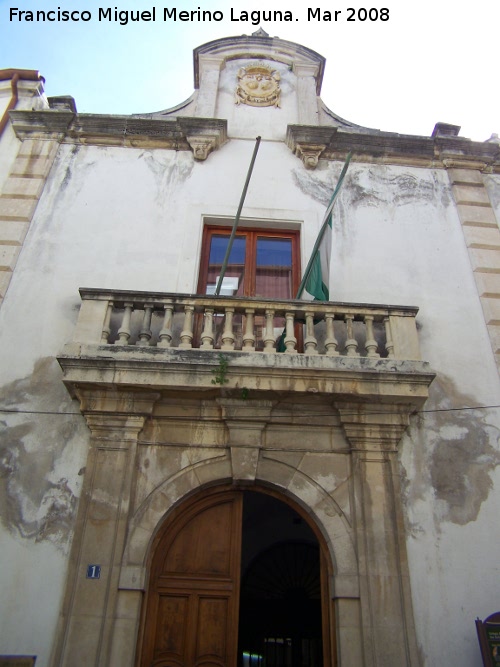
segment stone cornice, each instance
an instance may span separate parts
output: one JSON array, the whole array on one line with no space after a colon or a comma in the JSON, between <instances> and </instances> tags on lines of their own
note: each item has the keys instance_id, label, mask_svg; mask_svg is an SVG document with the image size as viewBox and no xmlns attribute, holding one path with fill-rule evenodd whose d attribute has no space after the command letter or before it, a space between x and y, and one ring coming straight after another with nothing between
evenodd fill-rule
<instances>
[{"instance_id":1,"label":"stone cornice","mask_svg":"<svg viewBox=\"0 0 500 667\"><path fill-rule=\"evenodd\" d=\"M223 119L180 117L170 119L146 118L114 115L76 114L69 111L46 110L42 111L17 111L10 111L11 122L17 137L21 140L29 138L55 139L65 143L79 143L87 145L97 145L160 148L193 151L195 159L204 161L210 152L222 146L227 140L227 121Z\"/></svg>"},{"instance_id":2,"label":"stone cornice","mask_svg":"<svg viewBox=\"0 0 500 667\"><path fill-rule=\"evenodd\" d=\"M314 74L316 82L316 94L320 95L325 65L325 58L313 50L296 43L262 34L258 35L254 34L249 36L244 35L236 37L231 37L215 40L202 45L195 49L193 53L194 63L194 85L197 90L200 86L200 61L210 58L217 59L221 62L237 59L266 59L284 63L292 66L309 66Z\"/></svg>"},{"instance_id":3,"label":"stone cornice","mask_svg":"<svg viewBox=\"0 0 500 667\"><path fill-rule=\"evenodd\" d=\"M441 168L459 167L479 170L488 173L500 173L500 146L493 142L474 142L465 138L450 136L423 137L384 132L367 132L347 131L340 128L323 126L289 125L287 129L286 144L293 152L304 161L306 168L314 168L311 158L307 161L312 146L316 151L318 159L335 160L343 161L350 150L353 154L352 160L358 162L393 164L422 167Z\"/></svg>"},{"instance_id":4,"label":"stone cornice","mask_svg":"<svg viewBox=\"0 0 500 667\"><path fill-rule=\"evenodd\" d=\"M376 398L377 402L394 402L407 405L411 412L423 405L428 395L428 388L435 375L426 362L344 357L334 357L278 354L244 353L234 351L225 353L228 363L224 392L227 397L240 396L243 388L255 396L262 396L264 392L281 392L325 394L337 400L353 400L366 401ZM72 396L84 387L124 389L134 387L138 390L158 391L162 389L177 389L181 391L215 391L213 381L220 362L220 351L184 350L91 345L82 345L73 343L66 346L58 360L64 372L64 381Z\"/></svg>"}]
</instances>

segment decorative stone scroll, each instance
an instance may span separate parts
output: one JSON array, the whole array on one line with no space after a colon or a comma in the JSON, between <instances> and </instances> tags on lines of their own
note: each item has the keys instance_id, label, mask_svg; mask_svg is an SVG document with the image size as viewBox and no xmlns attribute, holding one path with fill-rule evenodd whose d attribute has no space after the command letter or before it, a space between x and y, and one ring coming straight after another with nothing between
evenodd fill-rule
<instances>
[{"instance_id":1,"label":"decorative stone scroll","mask_svg":"<svg viewBox=\"0 0 500 667\"><path fill-rule=\"evenodd\" d=\"M281 77L278 71L260 62L255 64L250 64L245 67L240 68L237 73L238 83L236 90L235 99L236 104L244 103L250 106L261 107L273 106L279 108L281 100L281 91L279 83Z\"/></svg>"}]
</instances>

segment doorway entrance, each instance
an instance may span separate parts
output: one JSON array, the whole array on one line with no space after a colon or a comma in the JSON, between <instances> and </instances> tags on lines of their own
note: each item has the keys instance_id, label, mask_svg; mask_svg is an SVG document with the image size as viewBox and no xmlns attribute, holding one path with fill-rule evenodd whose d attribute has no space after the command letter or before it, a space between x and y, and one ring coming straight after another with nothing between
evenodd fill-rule
<instances>
[{"instance_id":1,"label":"doorway entrance","mask_svg":"<svg viewBox=\"0 0 500 667\"><path fill-rule=\"evenodd\" d=\"M320 556L318 541L308 524L291 506L277 499L261 493L246 492L244 496L242 527L242 549L238 653L239 665L243 667L315 667L323 664L322 651Z\"/></svg>"},{"instance_id":2,"label":"doorway entrance","mask_svg":"<svg viewBox=\"0 0 500 667\"><path fill-rule=\"evenodd\" d=\"M302 667L332 666L330 642L331 612L325 551L313 528L297 506L267 492L216 489L207 491L187 501L170 515L157 536L153 550L148 591L144 605L142 643L139 664L143 667Z\"/></svg>"}]
</instances>

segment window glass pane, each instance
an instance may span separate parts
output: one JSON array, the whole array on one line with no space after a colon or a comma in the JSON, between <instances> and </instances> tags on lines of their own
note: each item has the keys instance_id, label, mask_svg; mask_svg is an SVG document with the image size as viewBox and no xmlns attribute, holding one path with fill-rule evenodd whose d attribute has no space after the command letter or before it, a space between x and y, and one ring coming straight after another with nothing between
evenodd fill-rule
<instances>
[{"instance_id":1,"label":"window glass pane","mask_svg":"<svg viewBox=\"0 0 500 667\"><path fill-rule=\"evenodd\" d=\"M246 240L244 236L236 236L234 240L225 274L220 292L221 296L243 295L243 281L245 265ZM229 241L229 235L218 234L212 236L210 248L206 294L214 294Z\"/></svg>"},{"instance_id":2,"label":"window glass pane","mask_svg":"<svg viewBox=\"0 0 500 667\"><path fill-rule=\"evenodd\" d=\"M291 267L292 261L292 240L279 238L257 237L257 266L282 266Z\"/></svg>"},{"instance_id":3,"label":"window glass pane","mask_svg":"<svg viewBox=\"0 0 500 667\"><path fill-rule=\"evenodd\" d=\"M292 239L281 238L257 237L255 296L289 299L296 297L292 292Z\"/></svg>"}]
</instances>

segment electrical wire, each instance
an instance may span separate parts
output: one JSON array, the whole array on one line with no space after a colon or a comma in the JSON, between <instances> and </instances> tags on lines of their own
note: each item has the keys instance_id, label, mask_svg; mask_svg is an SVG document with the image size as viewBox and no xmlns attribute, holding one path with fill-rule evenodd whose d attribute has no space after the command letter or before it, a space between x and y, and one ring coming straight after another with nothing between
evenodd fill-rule
<instances>
[{"instance_id":1,"label":"electrical wire","mask_svg":"<svg viewBox=\"0 0 500 667\"><path fill-rule=\"evenodd\" d=\"M495 409L499 409L500 405L486 405L484 406L467 406L452 408L446 408L424 409L412 412L411 415L454 412ZM82 412L65 412L46 410L31 410L0 408L0 413L7 414L53 415L54 416L82 416ZM292 417L323 417L334 416L335 412L319 412L315 411L301 412L293 411ZM364 410L364 415L375 415L380 414L389 415L400 415L401 413L397 411ZM174 414L170 413L164 418L182 418L193 419L193 415L182 413ZM357 411L343 411L344 416L360 414ZM242 405L241 408L247 407L249 411L254 411L253 406L246 406ZM364 403L359 406L367 406ZM279 413L276 417L281 417Z\"/></svg>"}]
</instances>

